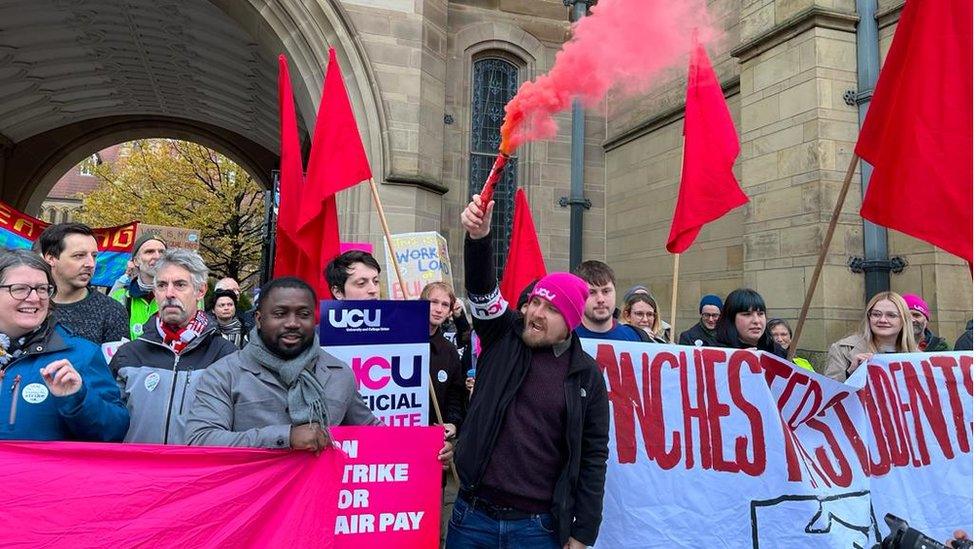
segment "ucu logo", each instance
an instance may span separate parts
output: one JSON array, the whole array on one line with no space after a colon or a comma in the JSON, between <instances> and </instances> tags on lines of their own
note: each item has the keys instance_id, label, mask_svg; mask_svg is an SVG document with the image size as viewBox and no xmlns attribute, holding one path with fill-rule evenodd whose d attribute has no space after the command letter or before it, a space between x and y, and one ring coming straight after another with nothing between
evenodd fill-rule
<instances>
[{"instance_id":1,"label":"ucu logo","mask_svg":"<svg viewBox=\"0 0 976 549\"><path fill-rule=\"evenodd\" d=\"M370 311L351 309L340 311L333 309L329 311L329 321L332 326L338 328L358 328L363 326L372 327L379 327L381 322L381 312L379 309ZM336 318L337 313L341 313L341 318Z\"/></svg>"},{"instance_id":2,"label":"ucu logo","mask_svg":"<svg viewBox=\"0 0 976 549\"><path fill-rule=\"evenodd\" d=\"M546 288L537 288L534 293L534 294L547 300L551 302L556 299L556 295L551 291Z\"/></svg>"}]
</instances>

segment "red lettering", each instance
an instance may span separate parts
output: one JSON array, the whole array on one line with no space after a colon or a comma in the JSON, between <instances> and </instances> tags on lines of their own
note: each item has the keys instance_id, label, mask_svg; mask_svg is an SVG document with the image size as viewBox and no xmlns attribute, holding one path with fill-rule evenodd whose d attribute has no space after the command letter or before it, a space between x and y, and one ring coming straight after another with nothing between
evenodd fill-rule
<instances>
[{"instance_id":1,"label":"red lettering","mask_svg":"<svg viewBox=\"0 0 976 549\"><path fill-rule=\"evenodd\" d=\"M725 352L717 349L705 349L700 352L696 352L696 359L700 357L705 379L709 426L713 466L715 470L726 472L737 472L738 468L734 461L727 461L723 454L723 443L720 418L730 416L730 406L719 401L716 389L715 369L717 364L723 364L727 358Z\"/></svg>"},{"instance_id":2,"label":"red lettering","mask_svg":"<svg viewBox=\"0 0 976 549\"><path fill-rule=\"evenodd\" d=\"M866 476L870 473L867 451L862 439L842 402L840 404L827 407L821 415L825 415L828 410L832 410L836 415L844 433L855 452L862 470Z\"/></svg>"},{"instance_id":3,"label":"red lettering","mask_svg":"<svg viewBox=\"0 0 976 549\"><path fill-rule=\"evenodd\" d=\"M762 415L758 408L748 401L743 394L741 384L742 366L746 365L751 373L762 373L762 368L756 355L751 352L739 350L733 353L729 360L728 369L728 380L732 401L747 417L750 425L753 459L749 461L747 449L750 443L750 439L744 436L736 436L735 445L736 461L743 472L752 476L758 476L763 473L766 467L766 457Z\"/></svg>"},{"instance_id":4,"label":"red lettering","mask_svg":"<svg viewBox=\"0 0 976 549\"><path fill-rule=\"evenodd\" d=\"M926 466L931 462L924 433L921 416L923 411L944 456L951 459L954 455L942 409L941 403L930 363L923 360L921 364L925 373L925 379L927 383L928 393L924 390L912 362L902 362L902 369L904 373L910 409L912 413L915 432L921 463Z\"/></svg>"},{"instance_id":5,"label":"red lettering","mask_svg":"<svg viewBox=\"0 0 976 549\"><path fill-rule=\"evenodd\" d=\"M636 407L640 405L633 369L628 356L627 361L622 368L618 366L616 353L613 345L601 344L597 348L595 360L606 373L609 381L608 395L613 411L616 444L619 463L634 463L636 459L636 439L634 415Z\"/></svg>"},{"instance_id":6,"label":"red lettering","mask_svg":"<svg viewBox=\"0 0 976 549\"><path fill-rule=\"evenodd\" d=\"M665 432L663 402L661 384L661 370L665 364L670 364L672 368L678 367L679 361L673 353L660 352L656 356L648 369L648 355L644 353L644 383L645 391L650 387L650 420L651 442L649 448L652 458L657 461L662 469L669 470L676 466L680 459L680 433L676 431L671 431L671 450L667 450L665 446Z\"/></svg>"},{"instance_id":7,"label":"red lettering","mask_svg":"<svg viewBox=\"0 0 976 549\"><path fill-rule=\"evenodd\" d=\"M814 452L821 467L834 484L843 487L847 487L851 485L853 478L851 466L841 450L837 441L832 431L828 425L821 421L815 418L810 418L805 422L808 426L822 434L831 450L838 467L836 470L832 467L831 462L823 445L818 446Z\"/></svg>"},{"instance_id":8,"label":"red lettering","mask_svg":"<svg viewBox=\"0 0 976 549\"><path fill-rule=\"evenodd\" d=\"M694 363L692 367L695 371L696 401L697 406L692 406L689 387L689 367L686 354L680 354L680 377L683 418L685 437L685 469L691 469L694 465L694 459L692 446L694 439L692 431L692 418L697 418L701 450L701 466L705 469L712 469L707 404L704 393L703 373L700 358L701 350L694 350Z\"/></svg>"},{"instance_id":9,"label":"red lettering","mask_svg":"<svg viewBox=\"0 0 976 549\"><path fill-rule=\"evenodd\" d=\"M885 369L878 367L868 367L869 388L877 402L885 437L879 441L888 444L892 466L906 466L909 462L909 453L903 418L898 412L900 408L900 400Z\"/></svg>"},{"instance_id":10,"label":"red lettering","mask_svg":"<svg viewBox=\"0 0 976 549\"><path fill-rule=\"evenodd\" d=\"M970 452L969 434L965 420L964 412L955 375L953 371L957 366L955 359L949 356L932 356L930 360L932 367L941 369L943 374L948 395L950 410L951 410L957 438L961 452L966 453ZM972 378L971 374L972 358L964 355L961 360L963 381L967 391L972 395Z\"/></svg>"}]
</instances>

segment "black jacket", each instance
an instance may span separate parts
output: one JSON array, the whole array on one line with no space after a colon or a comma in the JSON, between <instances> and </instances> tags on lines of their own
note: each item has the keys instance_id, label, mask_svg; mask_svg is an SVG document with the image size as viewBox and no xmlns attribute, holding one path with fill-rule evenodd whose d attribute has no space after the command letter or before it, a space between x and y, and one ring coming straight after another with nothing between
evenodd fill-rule
<instances>
[{"instance_id":1,"label":"black jacket","mask_svg":"<svg viewBox=\"0 0 976 549\"><path fill-rule=\"evenodd\" d=\"M462 370L461 361L456 346L444 337L443 333L440 328L430 337L430 371L431 383L437 398L437 402L445 423L452 423L459 429L464 419L467 390L465 386L465 375L466 371ZM432 403L430 409L430 423L435 424L436 418Z\"/></svg>"},{"instance_id":2,"label":"black jacket","mask_svg":"<svg viewBox=\"0 0 976 549\"><path fill-rule=\"evenodd\" d=\"M958 351L965 350L973 350L973 320L969 320L966 326L966 330L959 337L955 343L954 350Z\"/></svg>"},{"instance_id":3,"label":"black jacket","mask_svg":"<svg viewBox=\"0 0 976 549\"><path fill-rule=\"evenodd\" d=\"M489 238L475 240L465 239L465 275L467 292L472 304L475 331L481 340L482 351L478 362L477 385L456 450L455 459L463 489L473 491L480 485L489 461L508 407L513 400L530 366L532 350L520 339L524 324L521 316L507 308L494 277L493 255ZM570 536L587 545L595 543L600 528L608 452L609 406L605 383L595 361L583 351L578 336L572 333L570 365L564 384L567 408L565 438L570 457L559 474L553 495L552 513L556 521L560 545L565 544Z\"/></svg>"},{"instance_id":4,"label":"black jacket","mask_svg":"<svg viewBox=\"0 0 976 549\"><path fill-rule=\"evenodd\" d=\"M700 345L696 342L701 340L701 346L712 347L720 346L714 331L710 334L700 321L693 326L679 335L678 344L693 346Z\"/></svg>"}]
</instances>

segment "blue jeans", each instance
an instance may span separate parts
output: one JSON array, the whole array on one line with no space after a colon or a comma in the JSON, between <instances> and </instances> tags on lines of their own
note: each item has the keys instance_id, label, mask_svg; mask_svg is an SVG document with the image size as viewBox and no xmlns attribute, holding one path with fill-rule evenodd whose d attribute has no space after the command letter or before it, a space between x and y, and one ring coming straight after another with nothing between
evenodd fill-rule
<instances>
[{"instance_id":1,"label":"blue jeans","mask_svg":"<svg viewBox=\"0 0 976 549\"><path fill-rule=\"evenodd\" d=\"M550 513L537 514L525 519L515 520L495 520L479 510L472 507L459 497L455 502L448 528L446 543L446 549L561 549L555 529L555 521Z\"/></svg>"}]
</instances>

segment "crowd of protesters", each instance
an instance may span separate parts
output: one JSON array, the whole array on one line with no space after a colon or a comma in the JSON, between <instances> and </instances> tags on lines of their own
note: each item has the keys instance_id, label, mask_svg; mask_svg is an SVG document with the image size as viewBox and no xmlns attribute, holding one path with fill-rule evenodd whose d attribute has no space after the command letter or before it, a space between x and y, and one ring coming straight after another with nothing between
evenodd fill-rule
<instances>
[{"instance_id":1,"label":"crowd of protesters","mask_svg":"<svg viewBox=\"0 0 976 549\"><path fill-rule=\"evenodd\" d=\"M380 425L359 395L351 368L320 347L315 322L316 294L307 281L285 277L266 283L253 310L239 310L241 287L235 279L221 278L208 298L208 268L197 252L169 248L159 237L143 236L134 244L129 271L106 296L90 286L98 251L91 228L74 222L48 226L34 250L0 251L0 382L12 397L0 400L0 417L11 418L0 439L77 440L283 448L319 452L329 447L328 425ZM759 293L747 288L700 297L697 322L680 333L664 321L656 298L642 284L630 288L618 300L614 270L603 261L584 261L571 273L552 273L528 285L513 308L503 300L496 280L489 231L492 207L475 198L463 212L465 283L470 312L447 283L430 283L419 297L429 302L431 423L444 423L446 442L437 457L444 463L454 460L461 480L447 535L448 547L497 546L499 532L510 527L509 546L576 548L594 544L599 529L608 446L609 410L602 374L579 341L586 338L760 350L785 358L794 333L785 319L767 319L767 304ZM868 301L858 331L830 345L822 374L842 382L877 353L934 352L952 350L946 340L931 332L929 305L917 295L882 292ZM350 250L334 259L323 274L336 300L380 299L380 265L370 253ZM953 347L972 350L972 321ZM101 346L120 343L107 364ZM814 370L809 360L793 357L798 367Z\"/></svg>"}]
</instances>

